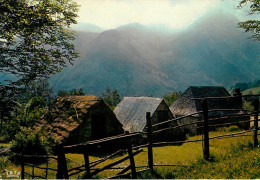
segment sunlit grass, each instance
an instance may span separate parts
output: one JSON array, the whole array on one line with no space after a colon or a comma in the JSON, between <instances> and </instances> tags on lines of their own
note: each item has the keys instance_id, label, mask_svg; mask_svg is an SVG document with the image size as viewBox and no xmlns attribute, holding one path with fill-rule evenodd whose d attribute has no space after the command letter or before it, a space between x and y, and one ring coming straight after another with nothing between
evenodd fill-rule
<instances>
[{"instance_id":1,"label":"sunlit grass","mask_svg":"<svg viewBox=\"0 0 260 180\"><path fill-rule=\"evenodd\" d=\"M252 171L251 168L256 171L256 167L251 167L255 165L259 168L260 158L258 159L256 155L260 152L258 148L252 150L246 146L252 142L252 136L247 136L245 137L237 137L222 139L214 139L210 140L210 152L211 156L215 161L209 163L203 160L202 146L202 142L187 143L177 146L171 146L155 147L153 148L154 164L166 164L171 165L175 164L182 165L187 165L190 167L161 167L155 168L156 174L142 173L139 178L254 178L259 177L257 173ZM82 154L66 154L66 158L68 158L68 169L79 166L84 164L84 159ZM147 166L147 148L143 148L143 152L134 157L136 166ZM234 133L236 132L230 132L232 127L228 128L222 128L215 132L210 132L210 137L226 134ZM121 170L108 170L99 174L96 178L104 178L112 176L119 172ZM123 155L110 159L94 168L100 168L118 160L127 155L125 152ZM22 167L8 163L5 169L20 171ZM52 160L48 166L57 169L57 162ZM35 169L35 174L40 174L45 177L45 171L43 170ZM48 178L55 178L56 172L48 171ZM196 135L198 136L188 137L189 140L201 139L203 135ZM116 167L125 167L130 164L128 160ZM98 158L100 157L90 156L90 162L100 159ZM32 172L32 168L26 167L26 171L30 173ZM79 175L72 176L72 178L79 178L83 173ZM252 132L246 134L251 134Z\"/></svg>"},{"instance_id":2,"label":"sunlit grass","mask_svg":"<svg viewBox=\"0 0 260 180\"><path fill-rule=\"evenodd\" d=\"M156 173L160 175L160 178L168 178L187 179L191 179L189 178L196 179L198 178L203 179L242 179L240 178L247 179L256 179L260 177L259 169L260 167L259 148L252 149L252 145L249 144L245 145L240 144L235 147L231 148L231 149L221 156L216 155L213 162L208 162L202 159L198 159L193 162L191 166L183 168L155 168ZM151 178L154 176L149 172L144 178Z\"/></svg>"},{"instance_id":3,"label":"sunlit grass","mask_svg":"<svg viewBox=\"0 0 260 180\"><path fill-rule=\"evenodd\" d=\"M0 143L0 147L2 147L9 148L11 144L9 143Z\"/></svg>"}]
</instances>

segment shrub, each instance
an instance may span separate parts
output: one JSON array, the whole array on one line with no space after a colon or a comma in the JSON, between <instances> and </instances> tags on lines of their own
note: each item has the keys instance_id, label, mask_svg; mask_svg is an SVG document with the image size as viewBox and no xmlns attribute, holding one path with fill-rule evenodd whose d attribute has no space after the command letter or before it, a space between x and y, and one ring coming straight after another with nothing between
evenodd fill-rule
<instances>
[{"instance_id":1,"label":"shrub","mask_svg":"<svg viewBox=\"0 0 260 180\"><path fill-rule=\"evenodd\" d=\"M5 156L1 156L0 159L0 170L6 169L7 166L9 162L8 158Z\"/></svg>"},{"instance_id":2,"label":"shrub","mask_svg":"<svg viewBox=\"0 0 260 180\"><path fill-rule=\"evenodd\" d=\"M21 131L17 134L16 134L15 138L12 142L12 144L10 148L12 152L11 158L9 159L15 163L20 163L21 159L21 155L46 155L51 152L52 148L52 145L55 145L55 140L48 135L42 135L38 132L37 131L30 128L21 128ZM26 160L27 162L36 163L36 164L40 163L44 160L43 159L37 158L27 158Z\"/></svg>"},{"instance_id":3,"label":"shrub","mask_svg":"<svg viewBox=\"0 0 260 180\"><path fill-rule=\"evenodd\" d=\"M244 101L243 106L244 109L249 111L253 111L254 109L254 107L251 102L247 101Z\"/></svg>"}]
</instances>

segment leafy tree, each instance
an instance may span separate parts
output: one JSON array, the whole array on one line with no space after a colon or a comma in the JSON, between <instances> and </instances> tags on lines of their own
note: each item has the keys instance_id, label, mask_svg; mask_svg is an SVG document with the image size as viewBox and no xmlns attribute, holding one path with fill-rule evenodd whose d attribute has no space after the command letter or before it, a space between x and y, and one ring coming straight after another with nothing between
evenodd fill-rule
<instances>
[{"instance_id":1,"label":"leafy tree","mask_svg":"<svg viewBox=\"0 0 260 180\"><path fill-rule=\"evenodd\" d=\"M55 139L49 134L42 132L29 128L21 128L20 132L16 134L14 139L10 148L12 152L10 159L14 162L18 163L20 162L21 154L32 155L47 155L47 154L52 152L52 148L57 144L57 140ZM26 161L34 163L41 163L41 162L46 159L32 158L27 158L27 160Z\"/></svg>"},{"instance_id":2,"label":"leafy tree","mask_svg":"<svg viewBox=\"0 0 260 180\"><path fill-rule=\"evenodd\" d=\"M115 90L111 90L108 86L105 91L101 94L101 96L106 104L113 110L120 101L120 99L121 101L120 96L117 90L113 89Z\"/></svg>"},{"instance_id":3,"label":"leafy tree","mask_svg":"<svg viewBox=\"0 0 260 180\"><path fill-rule=\"evenodd\" d=\"M20 126L33 127L36 121L45 113L47 109L47 105L46 100L43 96L36 96L29 100L27 104L26 103L22 109L21 107L21 111L17 117L17 120L20 125Z\"/></svg>"},{"instance_id":4,"label":"leafy tree","mask_svg":"<svg viewBox=\"0 0 260 180\"><path fill-rule=\"evenodd\" d=\"M73 89L68 92L67 90L59 90L58 92L58 96L62 97L71 96L80 96L85 95L85 94L82 88L78 88L80 89Z\"/></svg>"},{"instance_id":5,"label":"leafy tree","mask_svg":"<svg viewBox=\"0 0 260 180\"><path fill-rule=\"evenodd\" d=\"M85 93L84 93L82 88L78 88L80 89L72 89L69 93L70 95L79 96L85 95Z\"/></svg>"},{"instance_id":6,"label":"leafy tree","mask_svg":"<svg viewBox=\"0 0 260 180\"><path fill-rule=\"evenodd\" d=\"M245 32L251 32L253 35L252 34L251 38L257 41L259 41L260 39L260 21L258 20L247 20L249 21L240 22L238 25L238 27L245 29ZM250 5L250 8L249 15L259 14L260 12L260 1L258 0L241 0L239 4L239 8L242 8L248 4Z\"/></svg>"},{"instance_id":7,"label":"leafy tree","mask_svg":"<svg viewBox=\"0 0 260 180\"><path fill-rule=\"evenodd\" d=\"M171 106L178 98L182 93L181 91L179 92L174 92L164 95L163 97L168 106Z\"/></svg>"},{"instance_id":8,"label":"leafy tree","mask_svg":"<svg viewBox=\"0 0 260 180\"><path fill-rule=\"evenodd\" d=\"M69 63L72 63L79 55L72 42L75 38L76 34L68 29L71 24L75 24L77 15L78 7L76 3L71 0L0 0L0 73L6 75L5 82L0 82L0 110L1 128L0 133L1 135L3 121L11 119L9 118L14 111L16 105L19 99L19 94L24 94L29 87L33 87L31 83L36 82L41 79L48 79L50 75L58 72Z\"/></svg>"},{"instance_id":9,"label":"leafy tree","mask_svg":"<svg viewBox=\"0 0 260 180\"><path fill-rule=\"evenodd\" d=\"M34 127L35 124L40 118L47 110L47 103L46 99L42 96L37 96L32 98L26 103L17 105L16 107L13 105L11 110L6 111L8 114L5 115L1 126L3 131L1 135L0 141L4 142L8 142L14 138L16 134L20 132L20 127Z\"/></svg>"},{"instance_id":10,"label":"leafy tree","mask_svg":"<svg viewBox=\"0 0 260 180\"><path fill-rule=\"evenodd\" d=\"M0 128L0 135L3 135L2 140L5 141L11 139L8 137L14 137L15 133L19 132L19 126L33 126L34 122L39 119L40 116L45 112L47 104L49 104L52 100L52 89L48 87L49 85L47 79L32 81L27 88L17 94L16 94L15 88L10 88L12 87L5 86L5 88L0 89L0 120L1 121Z\"/></svg>"},{"instance_id":11,"label":"leafy tree","mask_svg":"<svg viewBox=\"0 0 260 180\"><path fill-rule=\"evenodd\" d=\"M16 107L20 104L17 103L17 99L15 97L15 92L13 87L3 87L5 88L0 88L0 136L2 135L3 125L3 123L11 119L12 119L13 113L14 112L16 111Z\"/></svg>"},{"instance_id":12,"label":"leafy tree","mask_svg":"<svg viewBox=\"0 0 260 180\"><path fill-rule=\"evenodd\" d=\"M48 80L49 79L38 79L40 80L31 81L27 87L23 91L19 93L19 97L18 99L19 103L23 104L27 104L32 98L36 97L40 97L45 99L45 103L48 104L50 104L53 100L53 88L51 88L49 83Z\"/></svg>"},{"instance_id":13,"label":"leafy tree","mask_svg":"<svg viewBox=\"0 0 260 180\"><path fill-rule=\"evenodd\" d=\"M66 61L71 63L79 56L72 41L75 39L75 33L67 29L72 24L76 23L77 12L78 8L77 4L71 0L2 0L0 3L0 70L3 73L15 75L15 80L11 80L8 82L19 86L26 85L32 81L43 77L47 78L52 74L61 71L62 68L66 66Z\"/></svg>"},{"instance_id":14,"label":"leafy tree","mask_svg":"<svg viewBox=\"0 0 260 180\"><path fill-rule=\"evenodd\" d=\"M58 92L58 96L61 97L69 96L69 92L66 90L59 90Z\"/></svg>"}]
</instances>

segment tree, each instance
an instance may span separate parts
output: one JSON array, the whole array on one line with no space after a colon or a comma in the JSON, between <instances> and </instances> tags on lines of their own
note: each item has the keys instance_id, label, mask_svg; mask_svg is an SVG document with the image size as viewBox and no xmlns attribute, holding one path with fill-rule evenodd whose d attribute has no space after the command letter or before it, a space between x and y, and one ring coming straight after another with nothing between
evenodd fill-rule
<instances>
[{"instance_id":1,"label":"tree","mask_svg":"<svg viewBox=\"0 0 260 180\"><path fill-rule=\"evenodd\" d=\"M253 35L250 37L256 41L259 41L260 39L260 21L258 20L249 20L247 21L246 21L238 23L238 27L241 28L245 29L245 32L251 32ZM250 8L249 15L259 14L260 12L260 1L258 0L241 0L238 7L241 8L242 8L248 4L250 5Z\"/></svg>"},{"instance_id":2,"label":"tree","mask_svg":"<svg viewBox=\"0 0 260 180\"><path fill-rule=\"evenodd\" d=\"M179 92L175 92L169 93L163 96L164 99L168 106L171 106L178 98L182 93L181 91Z\"/></svg>"},{"instance_id":3,"label":"tree","mask_svg":"<svg viewBox=\"0 0 260 180\"><path fill-rule=\"evenodd\" d=\"M29 128L21 128L20 132L16 134L12 142L10 149L11 149L10 160L15 163L21 163L21 154L34 155L46 155L52 153L53 148L57 145L57 140L49 133L44 132L40 132L35 129ZM41 158L25 157L27 162L29 162L35 164L41 164L42 162L46 162L46 158Z\"/></svg>"},{"instance_id":4,"label":"tree","mask_svg":"<svg viewBox=\"0 0 260 180\"><path fill-rule=\"evenodd\" d=\"M101 96L106 104L113 110L120 101L120 99L121 101L120 96L117 90L113 89L115 90L111 90L108 86L105 91L101 94Z\"/></svg>"},{"instance_id":5,"label":"tree","mask_svg":"<svg viewBox=\"0 0 260 180\"><path fill-rule=\"evenodd\" d=\"M19 103L24 104L28 103L32 98L37 97L44 97L47 105L51 103L52 102L54 97L53 96L53 88L51 88L49 83L48 80L49 79L40 79L38 80L37 80L30 82L26 88L27 89L20 93L19 92L19 97L18 99Z\"/></svg>"},{"instance_id":6,"label":"tree","mask_svg":"<svg viewBox=\"0 0 260 180\"><path fill-rule=\"evenodd\" d=\"M18 104L15 97L16 97L14 93L15 93L15 91L13 87L3 87L5 88L0 88L0 137L2 134L3 121L4 122L8 120L12 119L12 111L13 113L16 109L16 107Z\"/></svg>"},{"instance_id":7,"label":"tree","mask_svg":"<svg viewBox=\"0 0 260 180\"><path fill-rule=\"evenodd\" d=\"M71 0L0 0L0 71L1 75L5 74L8 78L4 82L0 82L0 110L1 128L0 133L1 135L3 121L11 119L8 117L13 113L19 98L18 94L26 92L31 85L31 83L42 79L48 79L50 75L60 72L68 63L72 63L78 56L78 52L75 50L75 46L72 42L75 38L76 34L68 29L71 24L75 24L77 15L78 7L76 3Z\"/></svg>"},{"instance_id":8,"label":"tree","mask_svg":"<svg viewBox=\"0 0 260 180\"><path fill-rule=\"evenodd\" d=\"M76 96L80 96L85 95L85 94L82 88L78 88L80 89L73 89L68 93L71 95Z\"/></svg>"},{"instance_id":9,"label":"tree","mask_svg":"<svg viewBox=\"0 0 260 180\"><path fill-rule=\"evenodd\" d=\"M82 88L78 88L80 89L73 89L68 92L67 90L59 90L58 92L58 96L62 97L71 96L81 96L85 95L85 94Z\"/></svg>"},{"instance_id":10,"label":"tree","mask_svg":"<svg viewBox=\"0 0 260 180\"><path fill-rule=\"evenodd\" d=\"M72 63L78 56L78 53L75 49L75 45L71 42L75 39L76 34L68 29L71 24L75 24L77 15L78 7L76 3L71 0L0 0L0 69L1 73L10 74L13 76L9 80L9 85L26 86L32 81L42 78L47 78L52 74L54 74L62 70L62 68L66 66L66 62Z\"/></svg>"}]
</instances>

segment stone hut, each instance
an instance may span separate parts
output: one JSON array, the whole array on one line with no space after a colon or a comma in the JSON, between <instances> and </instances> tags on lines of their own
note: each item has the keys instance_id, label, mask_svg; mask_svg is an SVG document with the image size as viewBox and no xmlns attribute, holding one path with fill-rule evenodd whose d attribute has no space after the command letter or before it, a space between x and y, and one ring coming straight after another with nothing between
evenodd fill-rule
<instances>
[{"instance_id":1,"label":"stone hut","mask_svg":"<svg viewBox=\"0 0 260 180\"><path fill-rule=\"evenodd\" d=\"M125 132L123 131L122 125L117 119L115 115L111 109L107 106L101 98L91 95L86 96L75 96L61 97L57 98L53 105L49 109L47 113L38 121L37 126L40 130L45 130L52 133L59 141L65 145L77 144L88 141L121 134Z\"/></svg>"},{"instance_id":2,"label":"stone hut","mask_svg":"<svg viewBox=\"0 0 260 180\"><path fill-rule=\"evenodd\" d=\"M146 118L146 112L151 112L151 118L152 124L154 124L172 119L174 118L168 106L164 100L160 98L146 97L124 97L120 103L117 106L114 111L118 119L123 125L124 131L135 132L139 132L146 131L146 127L147 123ZM174 129L164 133L158 134L158 136L154 135L154 139L161 140L181 140L185 139L184 135L180 129ZM164 124L159 127L153 129L153 131L160 129L166 128L170 126L176 126L177 124L175 121L170 124Z\"/></svg>"},{"instance_id":3,"label":"stone hut","mask_svg":"<svg viewBox=\"0 0 260 180\"><path fill-rule=\"evenodd\" d=\"M218 97L229 97L231 96L228 92L224 87L210 86L190 86L173 104L170 109L174 117L178 117L185 116L196 113L202 111L201 100L195 98ZM208 99L208 110L216 109L220 109L219 111L209 112L209 118L214 118L224 116L229 118L221 119L214 121L208 123L215 123L219 124L223 123L239 121L244 120L249 120L250 116L245 116L237 118L231 116L246 115L248 114L245 110L241 110L242 108L242 97L238 96L242 94L237 92L236 94L238 94L237 98L226 98L212 99ZM185 124L193 122L202 120L202 114L200 113L194 115L190 117L185 118L177 122L180 124ZM188 126L184 129L191 134L199 134L202 132L202 128L198 128L203 125L200 123ZM239 124L237 125L245 129L248 129L250 125L249 121L248 123ZM226 110L230 109L230 111Z\"/></svg>"}]
</instances>

